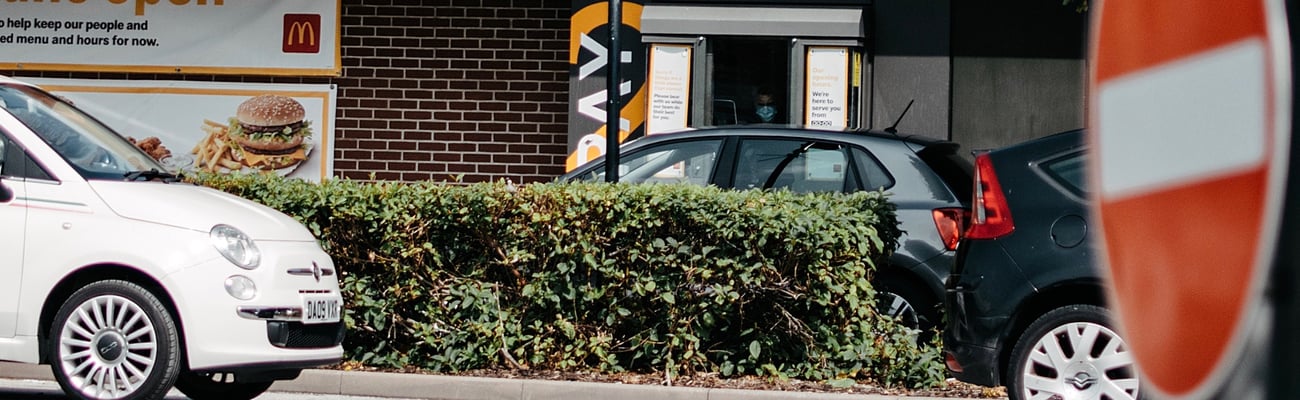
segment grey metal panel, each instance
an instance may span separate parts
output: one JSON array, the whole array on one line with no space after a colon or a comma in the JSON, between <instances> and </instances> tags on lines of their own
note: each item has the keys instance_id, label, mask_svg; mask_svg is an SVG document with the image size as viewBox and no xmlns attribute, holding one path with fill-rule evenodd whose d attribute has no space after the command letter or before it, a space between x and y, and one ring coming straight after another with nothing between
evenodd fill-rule
<instances>
[{"instance_id":1,"label":"grey metal panel","mask_svg":"<svg viewBox=\"0 0 1300 400\"><path fill-rule=\"evenodd\" d=\"M642 35L641 39L642 43L660 43L683 44L693 44L703 39L703 37L689 36L679 36L681 35L674 36L652 35Z\"/></svg>"},{"instance_id":2,"label":"grey metal panel","mask_svg":"<svg viewBox=\"0 0 1300 400\"><path fill-rule=\"evenodd\" d=\"M879 0L873 2L875 50L872 55L872 81L870 127L883 130L896 122L911 100L915 102L897 128L900 133L914 134L939 139L951 139L950 121L951 111L951 53L951 0Z\"/></svg>"},{"instance_id":3,"label":"grey metal panel","mask_svg":"<svg viewBox=\"0 0 1300 400\"><path fill-rule=\"evenodd\" d=\"M693 102L690 126L702 126L712 121L706 120L706 116L711 116L713 112L712 102L708 101L708 97L712 90L712 80L707 78L709 68L708 64L712 62L711 55L708 50L708 42L702 37L698 37L694 43L691 69L692 77L690 85L691 101Z\"/></svg>"},{"instance_id":4,"label":"grey metal panel","mask_svg":"<svg viewBox=\"0 0 1300 400\"><path fill-rule=\"evenodd\" d=\"M980 57L953 57L953 77L952 140L959 142L968 150L996 148L1067 130L1084 127L1086 123L1087 75L1087 61L1080 59Z\"/></svg>"},{"instance_id":5,"label":"grey metal panel","mask_svg":"<svg viewBox=\"0 0 1300 400\"><path fill-rule=\"evenodd\" d=\"M865 38L865 27L862 8L765 7L721 7L665 5L648 5L643 10L641 24L641 34L742 35L776 36Z\"/></svg>"},{"instance_id":6,"label":"grey metal panel","mask_svg":"<svg viewBox=\"0 0 1300 400\"><path fill-rule=\"evenodd\" d=\"M901 133L945 140L951 139L949 126L950 108L950 61L948 57L930 56L888 56L877 54L874 60L872 129L884 129L897 122L902 113L908 110L896 129ZM909 110L907 106L912 100L916 101Z\"/></svg>"},{"instance_id":7,"label":"grey metal panel","mask_svg":"<svg viewBox=\"0 0 1300 400\"><path fill-rule=\"evenodd\" d=\"M803 119L805 114L804 103L806 52L807 43L802 43L797 39L792 39L789 74L790 78L789 87L789 98L787 108L790 112L789 121L792 125L802 125L806 122Z\"/></svg>"}]
</instances>

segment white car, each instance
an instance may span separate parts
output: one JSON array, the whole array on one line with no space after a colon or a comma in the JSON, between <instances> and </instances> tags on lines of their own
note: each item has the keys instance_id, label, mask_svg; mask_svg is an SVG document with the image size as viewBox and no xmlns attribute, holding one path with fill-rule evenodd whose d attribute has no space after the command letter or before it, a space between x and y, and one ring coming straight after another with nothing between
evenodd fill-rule
<instances>
[{"instance_id":1,"label":"white car","mask_svg":"<svg viewBox=\"0 0 1300 400\"><path fill-rule=\"evenodd\" d=\"M77 399L159 399L173 386L194 399L250 399L264 392L274 380L295 378L302 369L340 362L344 329L337 269L311 232L294 219L268 207L220 191L182 182L138 147L65 100L30 85L0 75L0 231L0 360L49 364L63 390Z\"/></svg>"}]
</instances>

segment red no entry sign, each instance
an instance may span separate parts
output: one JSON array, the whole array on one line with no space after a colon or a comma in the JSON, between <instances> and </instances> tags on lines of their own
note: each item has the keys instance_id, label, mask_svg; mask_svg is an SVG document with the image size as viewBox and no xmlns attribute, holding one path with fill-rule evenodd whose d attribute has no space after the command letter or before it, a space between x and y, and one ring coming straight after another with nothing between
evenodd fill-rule
<instances>
[{"instance_id":1,"label":"red no entry sign","mask_svg":"<svg viewBox=\"0 0 1300 400\"><path fill-rule=\"evenodd\" d=\"M1290 128L1290 65L1283 1L1236 1L1104 0L1094 21L1091 122L1096 163L1092 168L1095 211L1101 223L1102 250L1121 324L1150 389L1170 397L1198 397L1222 382L1242 346L1245 333L1266 315L1261 311L1262 289L1276 243Z\"/></svg>"}]
</instances>

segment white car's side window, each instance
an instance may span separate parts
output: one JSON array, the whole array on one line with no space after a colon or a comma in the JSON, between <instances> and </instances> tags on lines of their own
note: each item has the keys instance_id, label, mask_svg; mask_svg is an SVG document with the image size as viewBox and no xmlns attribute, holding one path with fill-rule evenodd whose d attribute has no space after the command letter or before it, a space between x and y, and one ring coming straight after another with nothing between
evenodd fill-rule
<instances>
[{"instance_id":1,"label":"white car's side window","mask_svg":"<svg viewBox=\"0 0 1300 400\"><path fill-rule=\"evenodd\" d=\"M51 175L44 170L25 153L23 148L4 136L5 131L0 127L0 177L19 178L26 178L48 180L52 180Z\"/></svg>"}]
</instances>

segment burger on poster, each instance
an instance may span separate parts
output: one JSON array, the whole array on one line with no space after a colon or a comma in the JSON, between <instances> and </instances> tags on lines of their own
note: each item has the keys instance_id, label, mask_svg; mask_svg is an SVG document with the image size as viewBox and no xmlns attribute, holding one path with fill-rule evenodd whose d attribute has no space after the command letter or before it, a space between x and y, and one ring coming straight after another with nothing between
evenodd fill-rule
<instances>
[{"instance_id":1,"label":"burger on poster","mask_svg":"<svg viewBox=\"0 0 1300 400\"><path fill-rule=\"evenodd\" d=\"M304 120L305 110L301 103L289 97L279 95L265 94L250 98L239 105L235 117L231 118L228 129L228 135L234 143L233 149L235 158L245 166L265 170L281 169L296 165L307 158L308 142L311 136L310 121Z\"/></svg>"}]
</instances>

